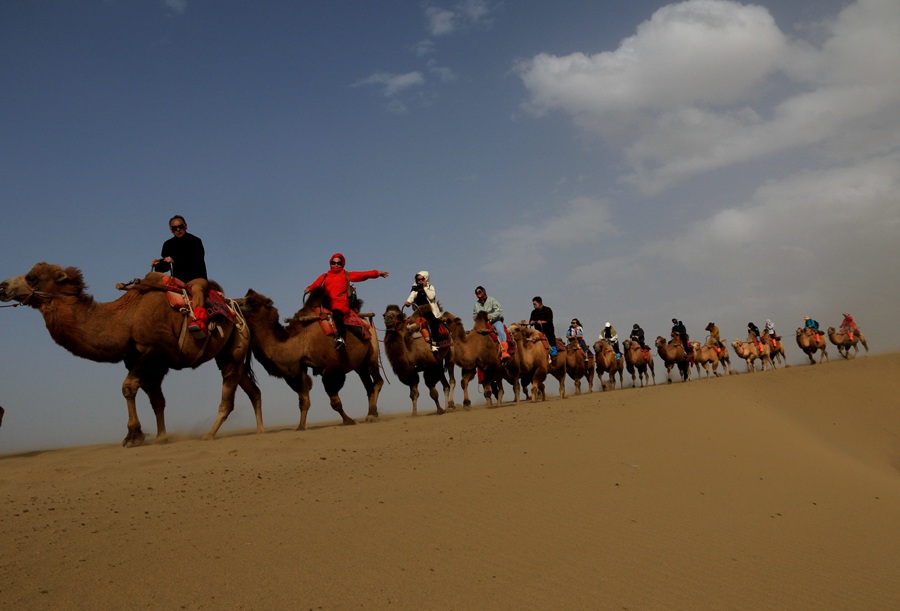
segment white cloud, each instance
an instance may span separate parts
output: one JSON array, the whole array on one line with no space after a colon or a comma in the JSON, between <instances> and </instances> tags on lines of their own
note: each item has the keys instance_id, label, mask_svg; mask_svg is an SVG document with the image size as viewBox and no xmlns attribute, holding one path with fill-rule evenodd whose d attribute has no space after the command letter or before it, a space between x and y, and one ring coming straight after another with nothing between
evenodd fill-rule
<instances>
[{"instance_id":1,"label":"white cloud","mask_svg":"<svg viewBox=\"0 0 900 611\"><path fill-rule=\"evenodd\" d=\"M896 76L900 71L900 3L890 0L862 0L848 7L830 25L830 35L819 50L802 41L790 41L783 35L765 8L723 0L690 0L661 8L615 51L591 55L576 53L561 57L542 53L515 67L530 94L524 107L538 116L555 110L566 113L589 134L619 139L632 170L623 178L647 193L658 193L671 184L699 174L784 151L817 146L821 155L840 160L892 150L900 136L900 83Z\"/></svg>"},{"instance_id":2,"label":"white cloud","mask_svg":"<svg viewBox=\"0 0 900 611\"><path fill-rule=\"evenodd\" d=\"M380 86L381 96L390 98L409 88L423 85L425 81L423 75L417 71L401 74L382 72L375 73L366 78L356 82L353 86L370 85Z\"/></svg>"},{"instance_id":3,"label":"white cloud","mask_svg":"<svg viewBox=\"0 0 900 611\"><path fill-rule=\"evenodd\" d=\"M452 33L456 28L458 17L457 13L449 10L432 7L425 8L425 15L428 22L428 27L429 33L433 36L440 36Z\"/></svg>"},{"instance_id":4,"label":"white cloud","mask_svg":"<svg viewBox=\"0 0 900 611\"><path fill-rule=\"evenodd\" d=\"M452 9L440 8L433 6L425 7L425 14L428 30L431 36L443 36L452 34L462 29L477 25L485 26L490 25L493 21L492 15L494 11L493 6L484 0L465 0L455 4Z\"/></svg>"}]
</instances>

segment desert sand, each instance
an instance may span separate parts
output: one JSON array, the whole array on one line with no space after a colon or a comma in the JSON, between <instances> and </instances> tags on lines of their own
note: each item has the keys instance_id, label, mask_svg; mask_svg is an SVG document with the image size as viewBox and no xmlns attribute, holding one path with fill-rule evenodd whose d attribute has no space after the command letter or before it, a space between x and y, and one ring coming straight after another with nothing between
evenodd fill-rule
<instances>
[{"instance_id":1,"label":"desert sand","mask_svg":"<svg viewBox=\"0 0 900 611\"><path fill-rule=\"evenodd\" d=\"M213 443L184 437L128 450L112 444L0 456L0 501L3 507L0 599L5 609L486 609L900 609L900 353L683 383L611 391L532 403L417 416L396 415L350 428L327 422L304 432L279 427L259 436L250 432L226 433Z\"/></svg>"}]
</instances>

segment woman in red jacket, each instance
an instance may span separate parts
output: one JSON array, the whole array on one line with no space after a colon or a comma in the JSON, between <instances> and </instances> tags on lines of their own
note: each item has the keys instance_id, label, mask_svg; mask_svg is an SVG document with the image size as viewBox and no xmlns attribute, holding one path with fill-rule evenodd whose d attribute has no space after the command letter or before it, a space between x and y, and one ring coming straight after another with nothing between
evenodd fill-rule
<instances>
[{"instance_id":1,"label":"woman in red jacket","mask_svg":"<svg viewBox=\"0 0 900 611\"><path fill-rule=\"evenodd\" d=\"M345 346L345 338L344 315L350 311L350 306L348 298L350 283L357 282L379 277L386 278L390 274L386 271L373 270L365 271L345 271L345 257L339 252L331 256L329 270L321 275L304 290L304 296L317 287L323 286L331 298L332 306L332 314L335 324L335 348L341 348Z\"/></svg>"}]
</instances>

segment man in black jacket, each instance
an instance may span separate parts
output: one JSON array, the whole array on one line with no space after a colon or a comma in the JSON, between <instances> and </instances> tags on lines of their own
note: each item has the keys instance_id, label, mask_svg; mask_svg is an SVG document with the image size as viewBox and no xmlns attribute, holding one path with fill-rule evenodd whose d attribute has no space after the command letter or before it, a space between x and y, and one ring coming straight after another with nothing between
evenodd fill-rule
<instances>
[{"instance_id":1,"label":"man in black jacket","mask_svg":"<svg viewBox=\"0 0 900 611\"><path fill-rule=\"evenodd\" d=\"M171 270L172 276L186 283L191 296L193 318L188 329L196 339L206 338L207 330L208 314L205 307L205 295L208 288L208 280L205 262L205 250L200 238L187 232L187 225L183 216L175 215L169 221L169 227L174 236L165 241L162 247L161 258L152 260L152 265L155 271L166 272Z\"/></svg>"}]
</instances>

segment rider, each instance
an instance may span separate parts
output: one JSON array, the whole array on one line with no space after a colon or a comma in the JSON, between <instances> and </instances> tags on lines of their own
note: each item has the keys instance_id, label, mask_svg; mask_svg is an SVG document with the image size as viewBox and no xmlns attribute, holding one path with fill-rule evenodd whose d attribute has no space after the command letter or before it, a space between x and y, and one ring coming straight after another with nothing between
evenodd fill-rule
<instances>
[{"instance_id":1,"label":"rider","mask_svg":"<svg viewBox=\"0 0 900 611\"><path fill-rule=\"evenodd\" d=\"M854 334L858 334L859 330L853 318L850 314L845 312L843 314L844 318L840 326L840 330L845 331L848 335L852 341L854 337Z\"/></svg>"},{"instance_id":2,"label":"rider","mask_svg":"<svg viewBox=\"0 0 900 611\"><path fill-rule=\"evenodd\" d=\"M781 339L777 334L773 323L770 319L766 319L764 328L764 332L768 334L773 344L773 345L777 345L777 340Z\"/></svg>"},{"instance_id":3,"label":"rider","mask_svg":"<svg viewBox=\"0 0 900 611\"><path fill-rule=\"evenodd\" d=\"M424 270L418 272L415 276L411 291L405 303L404 308L414 304L419 308L424 305L429 307L420 309L428 323L428 328L421 328L421 332L424 338L431 343L431 350L437 353L438 349L436 344L439 331L439 325L440 307L437 302L435 288L430 282L429 272Z\"/></svg>"},{"instance_id":4,"label":"rider","mask_svg":"<svg viewBox=\"0 0 900 611\"><path fill-rule=\"evenodd\" d=\"M588 355L588 347L584 338L584 334L583 327L579 319L573 318L569 327L566 333L567 340L577 339L584 353Z\"/></svg>"},{"instance_id":5,"label":"rider","mask_svg":"<svg viewBox=\"0 0 900 611\"><path fill-rule=\"evenodd\" d=\"M541 296L535 296L532 301L534 309L531 313L529 321L535 329L544 333L550 346L550 357L552 358L558 355L553 318L553 313L552 309L544 305Z\"/></svg>"},{"instance_id":6,"label":"rider","mask_svg":"<svg viewBox=\"0 0 900 611\"><path fill-rule=\"evenodd\" d=\"M752 322L748 322L747 326L748 336L749 341L761 342L761 334L758 327Z\"/></svg>"},{"instance_id":7,"label":"rider","mask_svg":"<svg viewBox=\"0 0 900 611\"><path fill-rule=\"evenodd\" d=\"M621 359L621 354L619 346L618 335L615 329L610 322L606 322L602 331L599 339L604 340L614 348L617 360Z\"/></svg>"},{"instance_id":8,"label":"rider","mask_svg":"<svg viewBox=\"0 0 900 611\"><path fill-rule=\"evenodd\" d=\"M645 333L643 329L636 323L635 323L631 332L630 337L631 340L638 343L643 351L649 350L645 343Z\"/></svg>"},{"instance_id":9,"label":"rider","mask_svg":"<svg viewBox=\"0 0 900 611\"><path fill-rule=\"evenodd\" d=\"M208 289L208 279L205 261L205 251L201 238L187 232L187 225L184 216L176 215L169 220L169 227L173 237L165 241L162 247L160 258L154 259L151 263L154 270L163 273L171 270L172 276L187 284L190 295L193 316L188 329L195 338L204 339L207 335L208 312L205 307L205 296Z\"/></svg>"},{"instance_id":10,"label":"rider","mask_svg":"<svg viewBox=\"0 0 900 611\"><path fill-rule=\"evenodd\" d=\"M503 323L502 307L496 299L488 296L483 286L478 286L475 290L477 300L473 308L473 318L480 312L484 311L487 315L488 321L494 328L501 346L501 359L509 359L508 346L508 342Z\"/></svg>"},{"instance_id":11,"label":"rider","mask_svg":"<svg viewBox=\"0 0 900 611\"><path fill-rule=\"evenodd\" d=\"M304 296L317 287L324 287L332 302L332 315L335 325L335 348L343 348L345 344L345 337L344 316L350 312L350 307L348 296L351 282L358 282L379 277L386 278L390 274L386 271L373 270L365 271L345 271L345 256L340 253L334 253L330 259L330 267L328 271L322 274L304 290Z\"/></svg>"},{"instance_id":12,"label":"rider","mask_svg":"<svg viewBox=\"0 0 900 611\"><path fill-rule=\"evenodd\" d=\"M818 322L807 315L808 316L804 316L804 328L808 328L813 330L816 336L816 341L819 342L820 331Z\"/></svg>"},{"instance_id":13,"label":"rider","mask_svg":"<svg viewBox=\"0 0 900 611\"><path fill-rule=\"evenodd\" d=\"M724 347L721 340L719 328L715 324L714 322L709 322L705 329L705 330L709 332L709 338L713 341L716 352L720 354Z\"/></svg>"},{"instance_id":14,"label":"rider","mask_svg":"<svg viewBox=\"0 0 900 611\"><path fill-rule=\"evenodd\" d=\"M677 318L673 318L672 321L673 325L672 330L673 333L678 333L682 343L685 354L689 353L692 349L689 343L689 338L685 326L682 321L678 320Z\"/></svg>"}]
</instances>

